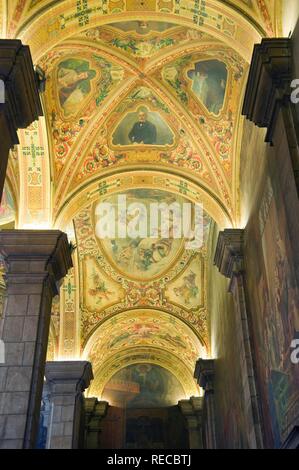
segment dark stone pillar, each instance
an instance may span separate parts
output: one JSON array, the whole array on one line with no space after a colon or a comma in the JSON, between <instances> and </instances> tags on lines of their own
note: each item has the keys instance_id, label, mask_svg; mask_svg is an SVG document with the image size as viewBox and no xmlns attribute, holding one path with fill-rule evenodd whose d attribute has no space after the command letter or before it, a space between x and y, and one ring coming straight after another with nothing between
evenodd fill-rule
<instances>
[{"instance_id":1,"label":"dark stone pillar","mask_svg":"<svg viewBox=\"0 0 299 470\"><path fill-rule=\"evenodd\" d=\"M13 146L19 143L17 133L18 129L27 127L40 116L43 114L38 91L38 84L31 57L30 51L28 46L23 46L20 40L8 40L0 39L0 72L1 86L4 82L5 98L5 103L0 104L0 133L1 137L0 158L0 200L1 200L6 173L9 151Z\"/></svg>"},{"instance_id":2,"label":"dark stone pillar","mask_svg":"<svg viewBox=\"0 0 299 470\"><path fill-rule=\"evenodd\" d=\"M45 372L47 384L50 390L50 400L52 409L50 422L48 428L47 447L50 449L75 449L82 448L84 444L84 401L83 392L88 388L93 377L91 365L88 361L59 361L55 362L47 362Z\"/></svg>"},{"instance_id":3,"label":"dark stone pillar","mask_svg":"<svg viewBox=\"0 0 299 470\"><path fill-rule=\"evenodd\" d=\"M189 449L203 449L202 428L202 418L203 398L199 397L192 397L188 400L181 400L177 403L182 413L186 420L189 437Z\"/></svg>"},{"instance_id":4,"label":"dark stone pillar","mask_svg":"<svg viewBox=\"0 0 299 470\"><path fill-rule=\"evenodd\" d=\"M242 113L249 120L258 126L267 129L266 142L279 146L279 140L280 132L277 128L278 118L281 112L288 141L290 155L298 196L299 194L299 130L298 115L296 112L295 105L291 100L292 89L291 84L293 79L297 78L293 69L292 40L287 38L274 38L270 39L263 39L261 44L255 45L250 68Z\"/></svg>"},{"instance_id":5,"label":"dark stone pillar","mask_svg":"<svg viewBox=\"0 0 299 470\"><path fill-rule=\"evenodd\" d=\"M5 347L5 363L0 365L0 448L35 448L37 438L48 340L52 299L58 292L58 283L66 274L72 263L67 237L64 233L57 231L8 230L0 232L0 253L4 256L8 270L6 275L7 297L4 312L2 335Z\"/></svg>"},{"instance_id":6,"label":"dark stone pillar","mask_svg":"<svg viewBox=\"0 0 299 470\"><path fill-rule=\"evenodd\" d=\"M85 401L85 449L100 449L101 420L106 416L108 409L108 402L100 401L96 398L86 398Z\"/></svg>"},{"instance_id":7,"label":"dark stone pillar","mask_svg":"<svg viewBox=\"0 0 299 470\"><path fill-rule=\"evenodd\" d=\"M205 448L210 449L217 449L215 422L214 388L214 360L208 359L199 359L196 364L194 376L196 378L198 383L205 391L203 403L202 424L204 443Z\"/></svg>"},{"instance_id":8,"label":"dark stone pillar","mask_svg":"<svg viewBox=\"0 0 299 470\"><path fill-rule=\"evenodd\" d=\"M258 401L256 382L251 343L251 338L249 326L249 314L245 295L243 257L244 231L239 229L228 229L220 232L216 249L215 258L215 263L221 274L230 279L229 291L233 294L236 318L236 344L237 352L239 357L242 376L242 389L239 393L243 393L244 413L248 435L248 444L250 448L262 448L263 444L260 413Z\"/></svg>"}]
</instances>

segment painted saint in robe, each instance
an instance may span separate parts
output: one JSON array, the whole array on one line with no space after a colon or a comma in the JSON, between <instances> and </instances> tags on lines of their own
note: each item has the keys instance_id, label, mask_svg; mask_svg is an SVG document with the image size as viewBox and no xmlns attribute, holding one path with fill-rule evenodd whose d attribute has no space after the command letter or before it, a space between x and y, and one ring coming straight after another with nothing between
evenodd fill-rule
<instances>
[{"instance_id":1,"label":"painted saint in robe","mask_svg":"<svg viewBox=\"0 0 299 470\"><path fill-rule=\"evenodd\" d=\"M91 81L96 75L96 71L89 68L89 62L84 60L74 59L69 59L60 63L58 71L58 78L57 76L59 98L60 104L64 111L65 117L74 114L79 110L80 106L91 90Z\"/></svg>"},{"instance_id":2,"label":"painted saint in robe","mask_svg":"<svg viewBox=\"0 0 299 470\"><path fill-rule=\"evenodd\" d=\"M197 97L211 113L218 115L223 107L224 102L227 78L227 70L225 64L222 63L216 60L204 61L196 63L194 69L189 71L187 74L192 81L191 89Z\"/></svg>"}]
</instances>

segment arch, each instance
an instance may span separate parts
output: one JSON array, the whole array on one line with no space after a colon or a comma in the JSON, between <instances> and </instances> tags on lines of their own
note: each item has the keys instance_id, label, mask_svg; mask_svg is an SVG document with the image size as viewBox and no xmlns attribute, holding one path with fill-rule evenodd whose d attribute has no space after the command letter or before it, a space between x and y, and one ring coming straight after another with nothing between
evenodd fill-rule
<instances>
[{"instance_id":1,"label":"arch","mask_svg":"<svg viewBox=\"0 0 299 470\"><path fill-rule=\"evenodd\" d=\"M17 30L17 35L26 43L30 44L30 38L34 37L34 41L31 45L32 54L35 62L48 50L65 39L75 34L78 30L83 31L92 27L103 25L113 22L119 22L130 19L139 19L140 10L136 10L127 2L120 6L116 12L107 4L99 5L98 0L90 0L87 9L77 10L75 1L67 0L53 6L45 7L30 18ZM194 13L194 5L191 1L185 2L183 8L172 5L167 11L156 2L152 2L147 12L147 20L173 22L191 28L200 30L212 35L226 44L231 46L249 62L253 45L261 39L261 34L254 25L237 10L217 0L210 0L209 4L200 4L197 14Z\"/></svg>"},{"instance_id":2,"label":"arch","mask_svg":"<svg viewBox=\"0 0 299 470\"><path fill-rule=\"evenodd\" d=\"M204 357L206 354L206 348L200 336L200 332L195 331L185 322L181 318L175 317L171 314L156 308L136 308L134 309L128 309L106 318L97 324L87 338L83 347L83 355L88 358L94 346L100 346L100 350L104 357L109 356L113 351L110 344L112 336L111 332L118 333L123 333L123 329L118 330L117 324L123 326L127 323L133 325L129 333L134 341L138 343L139 339L136 333L139 329L135 327L144 323L148 325L140 343L151 345L153 340L157 343L157 338L166 350L175 351L175 345L182 348L181 357L184 357L186 362L192 364L193 358ZM174 334L181 334L185 343L189 343L190 348L187 350L193 352L194 357L185 357L184 353L183 343L174 341L172 349L168 346L161 335L169 333ZM123 341L120 337L118 344L122 347Z\"/></svg>"},{"instance_id":3,"label":"arch","mask_svg":"<svg viewBox=\"0 0 299 470\"><path fill-rule=\"evenodd\" d=\"M159 365L173 374L181 384L187 399L191 396L199 396L200 390L193 377L193 373L189 370L181 359L157 348L150 348L136 347L124 350L109 359L97 369L94 369L94 379L87 393L87 396L96 396L100 398L106 384L113 376L116 373L123 368L129 365L141 363L147 363Z\"/></svg>"},{"instance_id":4,"label":"arch","mask_svg":"<svg viewBox=\"0 0 299 470\"><path fill-rule=\"evenodd\" d=\"M230 216L221 201L201 186L199 182L192 178L188 178L180 172L173 171L171 174L167 169L158 171L154 169L154 165L142 165L142 170L140 168L120 168L108 172L100 177L98 176L84 184L74 192L70 194L56 215L55 228L61 228L67 226L68 222L73 219L76 214L79 210L96 201L102 193L106 195L118 193L131 187L138 188L155 188L159 189L164 188L168 191L182 196L194 203L202 203L204 209L217 223L222 228L232 227L233 223Z\"/></svg>"},{"instance_id":5,"label":"arch","mask_svg":"<svg viewBox=\"0 0 299 470\"><path fill-rule=\"evenodd\" d=\"M125 366L140 362L152 362L166 368L178 378L187 394L196 390L191 379L197 358L206 356L206 349L192 329L184 322L168 313L159 310L146 308L147 309L136 309L125 311L107 319L97 326L86 342L83 352L83 357L91 361L95 372L95 384L92 388L96 387L97 393L101 393L103 387L116 372ZM185 379L180 378L180 373ZM184 367L185 373L181 371Z\"/></svg>"}]
</instances>

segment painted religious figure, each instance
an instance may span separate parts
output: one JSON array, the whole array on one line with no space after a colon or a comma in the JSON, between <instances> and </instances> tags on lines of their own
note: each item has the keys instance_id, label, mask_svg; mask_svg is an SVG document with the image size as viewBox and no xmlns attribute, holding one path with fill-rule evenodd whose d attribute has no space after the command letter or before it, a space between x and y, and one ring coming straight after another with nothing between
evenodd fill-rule
<instances>
[{"instance_id":1,"label":"painted religious figure","mask_svg":"<svg viewBox=\"0 0 299 470\"><path fill-rule=\"evenodd\" d=\"M58 76L57 76L59 100L60 104L63 109L65 118L78 112L83 102L91 91L91 81L96 77L96 71L91 69L88 61L74 58L70 58L60 63L58 69Z\"/></svg>"},{"instance_id":2,"label":"painted religious figure","mask_svg":"<svg viewBox=\"0 0 299 470\"><path fill-rule=\"evenodd\" d=\"M178 287L174 288L175 295L179 297L182 296L183 299L186 304L190 304L191 298L195 298L198 296L199 290L197 285L196 284L196 274L192 271L190 271L187 275L183 277L183 283Z\"/></svg>"},{"instance_id":3,"label":"painted religious figure","mask_svg":"<svg viewBox=\"0 0 299 470\"><path fill-rule=\"evenodd\" d=\"M195 63L194 69L188 71L187 74L188 78L192 80L191 89L199 100L203 103L210 113L218 115L223 107L227 80L227 70L225 64L216 60L208 60Z\"/></svg>"},{"instance_id":4,"label":"painted religious figure","mask_svg":"<svg viewBox=\"0 0 299 470\"><path fill-rule=\"evenodd\" d=\"M148 408L174 405L181 399L186 396L181 385L177 378L167 370L157 365L145 363L143 364L136 364L128 366L116 373L106 385L103 393L103 397L112 403L122 407L125 406L129 408Z\"/></svg>"},{"instance_id":5,"label":"painted religious figure","mask_svg":"<svg viewBox=\"0 0 299 470\"><path fill-rule=\"evenodd\" d=\"M93 296L98 297L98 299L95 304L100 304L104 298L107 301L109 301L110 297L113 293L107 287L105 282L100 276L94 269L92 273L91 279L93 280L94 287L90 288L89 290L89 294Z\"/></svg>"},{"instance_id":6,"label":"painted religious figure","mask_svg":"<svg viewBox=\"0 0 299 470\"><path fill-rule=\"evenodd\" d=\"M149 110L143 106L138 109L125 115L113 133L112 142L115 145L127 146L134 145L172 145L174 142L174 135L168 125L158 112Z\"/></svg>"},{"instance_id":7,"label":"painted religious figure","mask_svg":"<svg viewBox=\"0 0 299 470\"><path fill-rule=\"evenodd\" d=\"M128 236L124 238L98 238L98 241L109 259L115 263L117 269L129 276L143 280L152 278L160 274L175 260L178 255L179 250L182 248L183 240L179 238L174 238L172 234L173 230L173 220L170 224L169 238L164 238L160 232L155 238L151 236L149 226L148 232L146 237L141 237L131 238ZM136 189L125 192L127 205L134 204L143 203L149 214L151 202L160 204L164 203L169 204L176 202L181 206L184 201L182 197L176 197L172 194L165 191L141 189ZM125 226L132 220L136 220L138 224L144 223L146 215L137 206L134 214L122 214L121 223ZM117 219L118 213L115 209L118 200L116 195L107 198L102 202L108 202L112 205L111 217ZM98 220L95 205L95 224Z\"/></svg>"},{"instance_id":8,"label":"painted religious figure","mask_svg":"<svg viewBox=\"0 0 299 470\"><path fill-rule=\"evenodd\" d=\"M298 398L299 373L290 360L290 345L293 339L299 337L298 300L298 287L292 281L295 277L290 259L290 244L287 234L287 222L282 203L268 178L259 214L259 230L256 234L256 243L261 240L261 267L258 273L257 283L258 287L257 310L261 313L257 316L256 329L258 334L257 349L256 353L259 358L258 371L262 396L264 401L263 410L265 417L267 435L272 439L275 447L279 447L286 437L285 433L289 422L293 417L292 405Z\"/></svg>"},{"instance_id":9,"label":"painted religious figure","mask_svg":"<svg viewBox=\"0 0 299 470\"><path fill-rule=\"evenodd\" d=\"M191 262L185 272L176 279L170 282L166 288L165 295L170 302L177 304L188 310L197 309L202 307L204 303L203 292L202 286L204 282L204 276L203 261L201 256L196 256Z\"/></svg>"}]
</instances>

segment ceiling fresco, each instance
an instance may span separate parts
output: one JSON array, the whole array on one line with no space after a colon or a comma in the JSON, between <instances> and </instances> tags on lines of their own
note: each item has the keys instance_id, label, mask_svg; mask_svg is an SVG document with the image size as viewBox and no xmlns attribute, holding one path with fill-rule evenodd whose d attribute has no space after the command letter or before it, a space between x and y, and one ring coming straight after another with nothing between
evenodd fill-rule
<instances>
[{"instance_id":1,"label":"ceiling fresco","mask_svg":"<svg viewBox=\"0 0 299 470\"><path fill-rule=\"evenodd\" d=\"M175 356L179 356L189 367L191 371L199 354L203 353L204 348L195 334L186 324L175 318L170 314L163 312L158 313L154 310L148 310L141 309L128 312L124 312L104 322L95 332L89 340L85 349L84 353L91 361L95 370L99 368L103 362L120 351L139 347L160 348L167 351Z\"/></svg>"},{"instance_id":2,"label":"ceiling fresco","mask_svg":"<svg viewBox=\"0 0 299 470\"><path fill-rule=\"evenodd\" d=\"M213 37L202 32L189 30L174 24L153 22L141 22L113 23L106 27L99 27L87 30L80 37L92 40L101 45L114 48L120 52L125 56L134 58L139 64L143 64L143 59L152 58L160 52L167 53L167 48L177 46L187 45L192 40L206 40L213 41Z\"/></svg>"},{"instance_id":3,"label":"ceiling fresco","mask_svg":"<svg viewBox=\"0 0 299 470\"><path fill-rule=\"evenodd\" d=\"M207 10L209 10L209 3L220 4L225 4L235 10L240 12L247 17L249 21L258 23L261 28L270 35L276 32L277 27L275 13L277 8L278 0L222 0L220 1L211 2L201 1L196 4L194 10L196 17L194 21L207 16ZM49 2L49 0L9 0L8 5L8 18L9 32L11 36L20 28L22 28L22 24L44 9L51 8L57 3L71 3L67 0L63 1L59 0ZM122 11L127 7L127 11L139 11L144 9L133 0L128 0L126 3L109 0L99 7L97 11L107 13L113 12L118 13ZM148 31L148 17L137 23L136 19L129 21L127 25L122 22L118 27L118 23L111 23L117 28L123 32L129 32L133 31L140 35L145 35ZM160 7L161 11L170 12L174 11L174 2L157 2L153 0L147 3L147 7L148 11L156 10L156 6ZM91 1L80 0L76 2L77 12L82 12L80 19L82 25L87 21L88 15L86 12ZM159 32L172 29L171 21L162 27L155 21L151 21L153 30ZM178 14L183 6L183 2L176 2L176 10Z\"/></svg>"},{"instance_id":4,"label":"ceiling fresco","mask_svg":"<svg viewBox=\"0 0 299 470\"><path fill-rule=\"evenodd\" d=\"M263 37L279 34L278 13L281 0L176 0L150 0L143 4L134 0L58 0L0 0L0 31L2 37L19 38L30 47L34 63L46 76L46 89L42 96L45 118L19 134L20 144L11 153L8 171L9 183L15 202L7 186L0 210L0 224L14 217L22 228L47 222L48 226L66 231L74 247L73 259L74 267L65 278L59 297L53 302L48 359L86 358L92 361L95 378L87 394L117 399L116 387L120 380L137 390L132 400L148 403L158 400L167 403L201 393L192 376L198 357L208 357L210 353L207 305L207 263L210 231L215 224L220 228L239 226L239 156L238 138L242 130L240 111L253 45ZM126 197L128 203L141 204L148 210L152 203L182 205L187 202L203 203L203 245L195 249L186 249L186 240L174 238L175 224L171 225L168 238L157 232L153 238L148 232L124 238L115 235L105 239L98 237L99 203L106 203L115 208L120 194ZM126 224L134 217L142 227L145 215L137 207L135 212L123 215ZM159 377L159 393L150 392L154 378ZM147 376L147 391L140 386L140 373ZM116 213L111 211L110 222L116 222Z\"/></svg>"},{"instance_id":5,"label":"ceiling fresco","mask_svg":"<svg viewBox=\"0 0 299 470\"><path fill-rule=\"evenodd\" d=\"M234 156L238 126L238 116L248 65L241 55L230 47L224 45L210 34L173 23L170 27L168 22L146 22L141 22L134 24L114 23L94 28L85 28L83 32L69 37L63 46L59 44L40 58L38 65L46 73L47 85L44 100L52 136L51 141L56 193L54 204L54 217L59 212L62 201L104 170L108 172L127 165L139 165L145 162L167 168L175 165L182 174L192 174L207 192L213 192L226 207L232 219L236 216L236 167ZM142 136L134 131L143 112L145 116L148 136Z\"/></svg>"},{"instance_id":6,"label":"ceiling fresco","mask_svg":"<svg viewBox=\"0 0 299 470\"><path fill-rule=\"evenodd\" d=\"M176 375L178 371L178 361L183 361L179 368L185 367L185 382L188 393L198 393L193 377L193 370L197 358L206 356L208 352L208 337L205 286L205 267L206 247L211 219L204 213L204 245L198 250L186 250L181 240L157 238L115 239L102 240L97 237L97 208L100 201L113 204L117 195L107 197L103 195L98 201L87 206L74 217L74 221L80 277L80 349L83 356L92 362L96 380L90 392L102 396L103 385L115 371L116 364L123 366L135 359L144 363L153 361ZM154 201L167 203L187 201L166 191L151 189L135 189L125 192L129 203L142 202L146 205ZM76 284L71 275L63 287L67 315L72 314L74 308ZM169 284L174 289L166 291ZM120 362L120 354L126 356ZM70 344L65 344L66 351Z\"/></svg>"},{"instance_id":7,"label":"ceiling fresco","mask_svg":"<svg viewBox=\"0 0 299 470\"><path fill-rule=\"evenodd\" d=\"M211 220L205 213L203 217L204 227L203 226L204 243L200 249L186 249L183 239L172 238L170 229L170 237L166 239L159 235L155 238L147 236L132 238L119 238L99 239L97 235L97 207L100 202L115 201L116 196L108 197L102 196L97 202L80 211L74 219L74 226L82 281L81 296L81 335L83 344L98 323L118 313L138 307L154 307L171 313L190 325L192 329L198 329L199 338L208 348L205 296L205 269L206 247ZM152 202L167 203L187 201L183 197L178 198L171 193L152 189L135 189L123 194L128 197L128 203L145 201L145 207ZM172 290L167 289L173 279L175 281Z\"/></svg>"},{"instance_id":8,"label":"ceiling fresco","mask_svg":"<svg viewBox=\"0 0 299 470\"><path fill-rule=\"evenodd\" d=\"M74 48L69 48L69 53L65 49L51 53L43 59L40 65L47 75L48 84L45 98L49 123L51 130L53 151L55 155L54 168L55 172L58 176L63 168L67 159L71 158L72 150L77 139L96 113L110 93L124 77L124 71L121 66L113 64L91 50L82 46L75 56L72 52Z\"/></svg>"},{"instance_id":9,"label":"ceiling fresco","mask_svg":"<svg viewBox=\"0 0 299 470\"><path fill-rule=\"evenodd\" d=\"M122 221L124 226L130 222L130 217L133 219L138 218L138 224L146 224L146 232L143 239L138 235L134 238L128 237L99 240L100 247L111 265L128 278L144 281L149 280L153 280L169 270L171 266L181 256L184 240L171 237L171 235L174 229L173 225L175 221L171 220L169 230L170 234L169 238L164 238L159 232L154 239L150 234L147 217L150 212L150 205L155 203L169 206L174 203L178 204L180 209L182 208L184 199L178 198L172 194L164 191L141 189L135 189L124 193L127 205L133 204L137 205L144 203L145 213L138 207ZM100 202L107 202L111 204L111 213L109 217L115 218L115 223L121 215L117 209L118 199L118 195L107 198ZM97 223L97 205L94 210L95 214L95 226ZM160 216L163 218L163 211Z\"/></svg>"}]
</instances>

